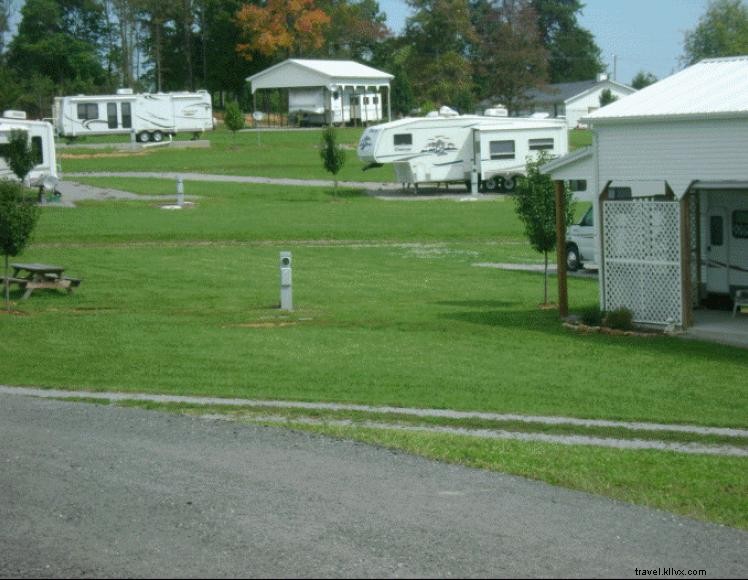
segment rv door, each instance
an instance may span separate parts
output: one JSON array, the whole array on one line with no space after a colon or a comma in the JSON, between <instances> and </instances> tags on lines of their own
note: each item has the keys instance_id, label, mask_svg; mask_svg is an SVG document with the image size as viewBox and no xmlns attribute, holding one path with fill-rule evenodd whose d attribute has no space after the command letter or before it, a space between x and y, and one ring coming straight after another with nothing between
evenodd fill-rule
<instances>
[{"instance_id":1,"label":"rv door","mask_svg":"<svg viewBox=\"0 0 748 580\"><path fill-rule=\"evenodd\" d=\"M707 277L706 284L708 293L729 293L729 231L726 208L720 207L711 207L708 214L708 239L706 256L707 260Z\"/></svg>"}]
</instances>

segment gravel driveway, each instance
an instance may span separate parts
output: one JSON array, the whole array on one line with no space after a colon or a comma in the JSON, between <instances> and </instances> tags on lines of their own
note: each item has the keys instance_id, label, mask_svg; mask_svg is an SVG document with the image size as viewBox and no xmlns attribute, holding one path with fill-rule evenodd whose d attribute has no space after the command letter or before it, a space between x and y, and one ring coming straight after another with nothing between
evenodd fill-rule
<instances>
[{"instance_id":1,"label":"gravel driveway","mask_svg":"<svg viewBox=\"0 0 748 580\"><path fill-rule=\"evenodd\" d=\"M748 533L509 476L435 462L356 443L288 431L118 407L39 399L0 393L0 577L174 577L328 577L469 576L636 577L636 569L706 570L708 577L745 577L748 572Z\"/></svg>"}]
</instances>

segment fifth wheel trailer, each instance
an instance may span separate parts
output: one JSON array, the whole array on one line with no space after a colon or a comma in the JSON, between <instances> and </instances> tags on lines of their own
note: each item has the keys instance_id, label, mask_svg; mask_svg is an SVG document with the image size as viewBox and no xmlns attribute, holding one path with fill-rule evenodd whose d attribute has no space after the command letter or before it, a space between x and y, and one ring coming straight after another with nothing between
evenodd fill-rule
<instances>
[{"instance_id":1,"label":"fifth wheel trailer","mask_svg":"<svg viewBox=\"0 0 748 580\"><path fill-rule=\"evenodd\" d=\"M131 89L119 89L115 95L84 95L55 97L53 119L57 134L64 137L75 137L89 135L135 134L139 142L161 142L165 135L174 135L181 132L199 133L213 129L213 119L211 99L208 91L134 94Z\"/></svg>"},{"instance_id":2,"label":"fifth wheel trailer","mask_svg":"<svg viewBox=\"0 0 748 580\"><path fill-rule=\"evenodd\" d=\"M407 118L371 127L364 132L358 146L358 157L371 166L393 163L397 181L406 185L458 182L468 184L476 183L480 191L514 191L517 177L525 175L527 159L536 159L541 150L553 156L565 155L568 150L568 136L564 119L502 117L466 115L441 114L417 118Z\"/></svg>"}]
</instances>

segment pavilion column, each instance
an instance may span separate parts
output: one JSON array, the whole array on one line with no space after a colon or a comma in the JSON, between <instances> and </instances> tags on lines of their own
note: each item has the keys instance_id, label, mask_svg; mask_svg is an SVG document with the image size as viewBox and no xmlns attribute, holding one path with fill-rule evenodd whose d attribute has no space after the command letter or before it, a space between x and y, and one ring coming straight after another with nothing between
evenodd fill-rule
<instances>
[{"instance_id":1,"label":"pavilion column","mask_svg":"<svg viewBox=\"0 0 748 580\"><path fill-rule=\"evenodd\" d=\"M565 221L566 210L564 197L564 182L559 180L554 180L555 200L556 224L557 282L558 280L558 297L559 315L562 319L568 316L568 300L567 281L566 258L565 246L566 244L566 219Z\"/></svg>"}]
</instances>

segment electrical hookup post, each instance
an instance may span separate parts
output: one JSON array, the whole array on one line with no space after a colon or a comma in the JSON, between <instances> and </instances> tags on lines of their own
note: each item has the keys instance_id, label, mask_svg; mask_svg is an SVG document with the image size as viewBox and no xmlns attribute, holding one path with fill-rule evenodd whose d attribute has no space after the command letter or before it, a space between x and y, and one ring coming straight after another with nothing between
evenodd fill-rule
<instances>
[{"instance_id":1,"label":"electrical hookup post","mask_svg":"<svg viewBox=\"0 0 748 580\"><path fill-rule=\"evenodd\" d=\"M291 252L283 251L280 254L280 309L286 311L293 311L292 288L292 256Z\"/></svg>"}]
</instances>

